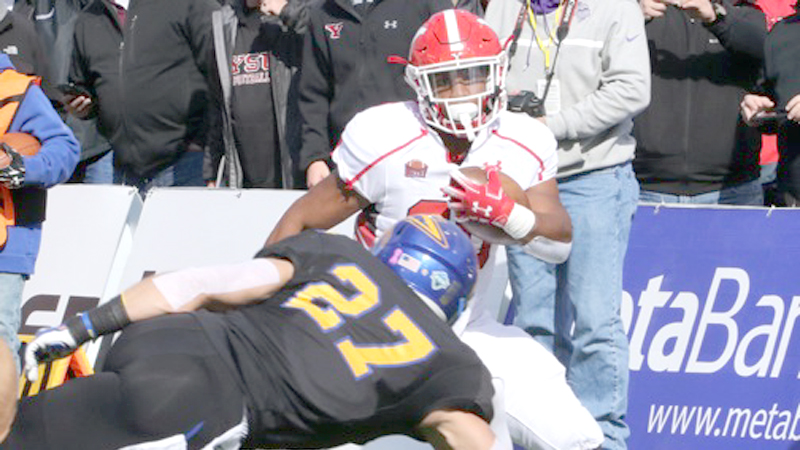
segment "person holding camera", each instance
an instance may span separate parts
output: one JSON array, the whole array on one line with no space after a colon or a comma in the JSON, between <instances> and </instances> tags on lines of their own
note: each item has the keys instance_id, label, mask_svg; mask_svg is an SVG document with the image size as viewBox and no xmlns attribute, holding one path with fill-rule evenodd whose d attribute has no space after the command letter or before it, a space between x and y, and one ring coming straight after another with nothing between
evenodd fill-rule
<instances>
[{"instance_id":1,"label":"person holding camera","mask_svg":"<svg viewBox=\"0 0 800 450\"><path fill-rule=\"evenodd\" d=\"M767 35L765 43L764 79L759 92L746 95L741 103L741 112L744 119L751 125L760 125L778 134L779 161L778 166L778 189L782 205L797 207L800 200L800 45L797 40L800 33L800 13L796 13L777 23Z\"/></svg>"},{"instance_id":2,"label":"person holding camera","mask_svg":"<svg viewBox=\"0 0 800 450\"><path fill-rule=\"evenodd\" d=\"M642 189L640 201L663 203L722 204L763 206L763 191L759 177L760 134L757 129L747 127L740 118L738 105L746 90L756 82L763 57L763 46L766 30L764 14L751 5L707 0L686 0L673 4L663 0L640 0L641 7L648 20L646 27L650 47L653 82L651 106L635 120L634 129L637 145L634 167Z\"/></svg>"},{"instance_id":3,"label":"person holding camera","mask_svg":"<svg viewBox=\"0 0 800 450\"><path fill-rule=\"evenodd\" d=\"M537 116L553 133L558 141L558 183L560 199L573 221L573 248L569 259L560 264L547 263L522 251L520 247L508 247L509 273L517 315L515 323L552 350L567 368L567 380L583 403L599 422L606 438L603 449L625 449L629 430L623 419L627 408L628 344L620 316L623 262L639 190L631 165L636 144L631 133L633 117L649 105L650 77L647 42L641 10L635 3L622 0L492 0L487 7L486 19L504 41L513 36L509 51L512 55L508 77L509 93L520 92L508 102L512 108Z\"/></svg>"}]
</instances>

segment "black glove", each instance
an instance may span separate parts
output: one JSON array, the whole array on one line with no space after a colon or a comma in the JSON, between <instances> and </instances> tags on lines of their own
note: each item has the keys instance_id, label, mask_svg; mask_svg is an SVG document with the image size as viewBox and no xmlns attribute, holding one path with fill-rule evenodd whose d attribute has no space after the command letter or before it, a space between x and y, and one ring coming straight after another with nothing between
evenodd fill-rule
<instances>
[{"instance_id":1,"label":"black glove","mask_svg":"<svg viewBox=\"0 0 800 450\"><path fill-rule=\"evenodd\" d=\"M0 184L4 185L10 189L16 189L22 187L24 182L26 169L23 157L10 146L5 143L0 143L0 150L5 151L11 160L8 166L0 169Z\"/></svg>"}]
</instances>

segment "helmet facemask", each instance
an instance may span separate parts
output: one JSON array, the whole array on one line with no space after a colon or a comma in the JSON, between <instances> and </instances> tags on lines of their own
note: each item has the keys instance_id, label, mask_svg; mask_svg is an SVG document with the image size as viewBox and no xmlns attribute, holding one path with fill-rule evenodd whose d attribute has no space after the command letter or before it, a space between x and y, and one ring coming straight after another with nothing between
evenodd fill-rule
<instances>
[{"instance_id":1,"label":"helmet facemask","mask_svg":"<svg viewBox=\"0 0 800 450\"><path fill-rule=\"evenodd\" d=\"M406 70L406 80L415 89L424 120L432 127L459 137L465 137L473 141L478 132L488 126L506 106L505 78L507 66L506 53L501 51L498 55L457 59L421 66L407 65ZM456 91L461 95L455 96Z\"/></svg>"}]
</instances>

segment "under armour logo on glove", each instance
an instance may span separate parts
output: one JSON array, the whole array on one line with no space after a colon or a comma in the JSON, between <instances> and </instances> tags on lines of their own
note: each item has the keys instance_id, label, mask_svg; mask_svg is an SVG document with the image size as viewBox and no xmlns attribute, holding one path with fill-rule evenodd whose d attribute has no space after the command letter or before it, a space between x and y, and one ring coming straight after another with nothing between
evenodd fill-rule
<instances>
[{"instance_id":1,"label":"under armour logo on glove","mask_svg":"<svg viewBox=\"0 0 800 450\"><path fill-rule=\"evenodd\" d=\"M486 208L481 208L480 204L477 202L473 202L472 205L472 212L479 216L483 216L484 218L489 219L491 218L492 207L490 206L484 207Z\"/></svg>"},{"instance_id":2,"label":"under armour logo on glove","mask_svg":"<svg viewBox=\"0 0 800 450\"><path fill-rule=\"evenodd\" d=\"M483 184L473 181L456 168L450 172L450 176L457 186L450 186L442 188L443 192L449 197L448 205L458 221L475 220L503 228L515 204L514 200L507 196L502 189L499 165L488 165L484 166L487 182Z\"/></svg>"},{"instance_id":3,"label":"under armour logo on glove","mask_svg":"<svg viewBox=\"0 0 800 450\"><path fill-rule=\"evenodd\" d=\"M10 189L15 189L19 188L23 185L25 177L25 165L23 157L7 144L5 143L0 143L0 150L6 153L8 164L4 167L0 168L0 184L4 185Z\"/></svg>"}]
</instances>

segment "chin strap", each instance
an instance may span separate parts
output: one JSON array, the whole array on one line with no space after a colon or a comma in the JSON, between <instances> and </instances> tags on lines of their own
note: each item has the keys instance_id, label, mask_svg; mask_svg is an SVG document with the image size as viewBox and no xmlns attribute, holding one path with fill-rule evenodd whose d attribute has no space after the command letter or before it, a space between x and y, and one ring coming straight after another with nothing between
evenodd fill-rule
<instances>
[{"instance_id":1,"label":"chin strap","mask_svg":"<svg viewBox=\"0 0 800 450\"><path fill-rule=\"evenodd\" d=\"M471 102L464 102L462 103L457 103L449 106L449 110L463 127L469 141L473 142L477 135L473 126L472 125L473 121L478 115L478 106Z\"/></svg>"},{"instance_id":2,"label":"chin strap","mask_svg":"<svg viewBox=\"0 0 800 450\"><path fill-rule=\"evenodd\" d=\"M474 129L471 124L472 120L471 116L467 113L463 113L459 116L459 120L464 128L467 135L467 139L471 142L475 140L476 134Z\"/></svg>"}]
</instances>

